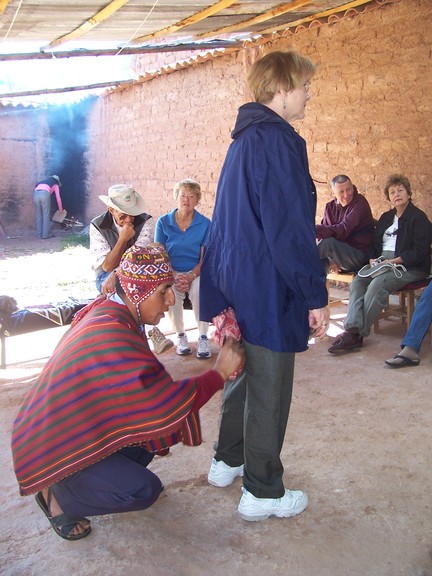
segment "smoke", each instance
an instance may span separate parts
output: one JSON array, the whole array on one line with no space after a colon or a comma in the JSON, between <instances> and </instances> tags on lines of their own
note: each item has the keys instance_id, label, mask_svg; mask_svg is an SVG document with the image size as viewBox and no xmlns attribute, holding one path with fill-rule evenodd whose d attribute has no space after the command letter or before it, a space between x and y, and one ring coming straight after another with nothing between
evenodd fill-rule
<instances>
[{"instance_id":1,"label":"smoke","mask_svg":"<svg viewBox=\"0 0 432 576\"><path fill-rule=\"evenodd\" d=\"M47 169L47 175L58 174L62 182L61 195L63 204L68 213L68 217L74 217L82 221L85 213L86 192L85 185L87 174L85 159L88 143L88 117L97 97L90 97L77 103L54 106L48 106L48 122L50 133L50 144L45 162Z\"/></svg>"}]
</instances>

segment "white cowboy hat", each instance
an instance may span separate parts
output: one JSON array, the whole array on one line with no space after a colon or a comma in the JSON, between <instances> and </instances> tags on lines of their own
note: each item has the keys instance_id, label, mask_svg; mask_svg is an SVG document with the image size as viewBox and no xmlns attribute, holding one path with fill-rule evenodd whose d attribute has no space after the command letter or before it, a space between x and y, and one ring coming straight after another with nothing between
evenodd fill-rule
<instances>
[{"instance_id":1,"label":"white cowboy hat","mask_svg":"<svg viewBox=\"0 0 432 576\"><path fill-rule=\"evenodd\" d=\"M100 195L99 198L105 205L123 213L132 216L137 216L141 214L145 211L145 203L143 199L130 185L122 184L112 185L108 190L108 195Z\"/></svg>"}]
</instances>

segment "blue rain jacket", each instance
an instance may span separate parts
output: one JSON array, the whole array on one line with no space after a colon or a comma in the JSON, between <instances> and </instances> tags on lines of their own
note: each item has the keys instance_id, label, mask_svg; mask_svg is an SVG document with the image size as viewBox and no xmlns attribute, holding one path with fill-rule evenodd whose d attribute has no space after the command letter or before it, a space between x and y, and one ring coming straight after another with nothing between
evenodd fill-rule
<instances>
[{"instance_id":1,"label":"blue rain jacket","mask_svg":"<svg viewBox=\"0 0 432 576\"><path fill-rule=\"evenodd\" d=\"M259 103L249 103L240 107L230 146L221 172L209 235L205 248L200 281L200 318L209 321L230 305L235 311L241 332L247 342L279 352L299 352L306 349L309 336L308 311L326 306L328 301L325 274L317 251L315 233L316 192L309 170L305 142L285 120L269 108Z\"/></svg>"}]
</instances>

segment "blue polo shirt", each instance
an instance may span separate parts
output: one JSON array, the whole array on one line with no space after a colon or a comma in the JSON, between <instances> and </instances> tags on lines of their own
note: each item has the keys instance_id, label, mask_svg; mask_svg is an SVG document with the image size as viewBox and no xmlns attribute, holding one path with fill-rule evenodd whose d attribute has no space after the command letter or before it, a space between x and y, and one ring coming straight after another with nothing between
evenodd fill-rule
<instances>
[{"instance_id":1,"label":"blue polo shirt","mask_svg":"<svg viewBox=\"0 0 432 576\"><path fill-rule=\"evenodd\" d=\"M155 232L155 241L164 245L168 253L174 270L178 272L187 272L193 269L199 263L201 252L201 248L206 241L210 225L210 220L195 210L191 225L184 232L180 230L175 220L175 215L177 208L157 220Z\"/></svg>"}]
</instances>

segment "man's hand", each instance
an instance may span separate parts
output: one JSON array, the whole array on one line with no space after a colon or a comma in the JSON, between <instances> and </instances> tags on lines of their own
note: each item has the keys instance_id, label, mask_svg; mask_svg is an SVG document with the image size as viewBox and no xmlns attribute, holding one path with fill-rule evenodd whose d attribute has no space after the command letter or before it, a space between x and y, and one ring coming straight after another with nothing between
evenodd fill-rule
<instances>
[{"instance_id":1,"label":"man's hand","mask_svg":"<svg viewBox=\"0 0 432 576\"><path fill-rule=\"evenodd\" d=\"M245 358L245 354L240 342L235 341L233 337L228 337L225 342L219 353L215 363L214 369L219 372L224 380L228 379L230 375L237 371L244 364Z\"/></svg>"},{"instance_id":2,"label":"man's hand","mask_svg":"<svg viewBox=\"0 0 432 576\"><path fill-rule=\"evenodd\" d=\"M186 273L180 273L176 275L175 280L175 287L181 292L188 292L190 287L190 284Z\"/></svg>"},{"instance_id":3,"label":"man's hand","mask_svg":"<svg viewBox=\"0 0 432 576\"><path fill-rule=\"evenodd\" d=\"M113 270L110 274L102 284L101 286L101 290L102 294L107 295L109 295L115 292L115 273Z\"/></svg>"},{"instance_id":4,"label":"man's hand","mask_svg":"<svg viewBox=\"0 0 432 576\"><path fill-rule=\"evenodd\" d=\"M126 243L132 238L133 238L135 233L135 229L133 224L129 222L127 222L123 224L123 225L120 229L119 236L119 240Z\"/></svg>"},{"instance_id":5,"label":"man's hand","mask_svg":"<svg viewBox=\"0 0 432 576\"><path fill-rule=\"evenodd\" d=\"M329 268L329 272L335 274L337 274L341 272L339 265L332 261L330 261Z\"/></svg>"}]
</instances>

